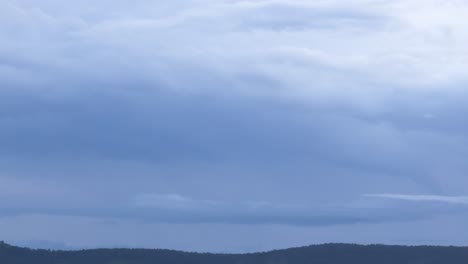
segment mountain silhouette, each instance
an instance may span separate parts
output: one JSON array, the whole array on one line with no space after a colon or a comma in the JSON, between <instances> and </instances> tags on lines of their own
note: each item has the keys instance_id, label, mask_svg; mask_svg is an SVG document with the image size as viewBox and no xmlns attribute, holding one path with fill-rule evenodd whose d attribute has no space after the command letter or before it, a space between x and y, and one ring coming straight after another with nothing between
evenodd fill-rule
<instances>
[{"instance_id":1,"label":"mountain silhouette","mask_svg":"<svg viewBox=\"0 0 468 264\"><path fill-rule=\"evenodd\" d=\"M242 254L229 254L195 253L171 250L155 249L125 249L121 248L111 249L99 249L70 251L31 249L14 246L0 242L0 264L7 264L468 264L468 247L418 246L357 245L353 244L330 244L316 245L265 252Z\"/></svg>"}]
</instances>

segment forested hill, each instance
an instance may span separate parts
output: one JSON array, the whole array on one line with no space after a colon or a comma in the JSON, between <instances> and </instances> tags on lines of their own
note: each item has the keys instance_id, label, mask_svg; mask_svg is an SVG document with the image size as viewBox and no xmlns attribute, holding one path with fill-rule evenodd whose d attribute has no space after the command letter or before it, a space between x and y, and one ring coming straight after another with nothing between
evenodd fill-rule
<instances>
[{"instance_id":1,"label":"forested hill","mask_svg":"<svg viewBox=\"0 0 468 264\"><path fill-rule=\"evenodd\" d=\"M366 246L347 244L332 244L318 245L259 253L247 254L222 254L192 253L168 250L126 249L103 249L72 251L62 251L34 250L12 246L0 241L0 264L151 264L256 264L390 264L468 264L468 247L443 247L421 246L416 247L372 245Z\"/></svg>"}]
</instances>

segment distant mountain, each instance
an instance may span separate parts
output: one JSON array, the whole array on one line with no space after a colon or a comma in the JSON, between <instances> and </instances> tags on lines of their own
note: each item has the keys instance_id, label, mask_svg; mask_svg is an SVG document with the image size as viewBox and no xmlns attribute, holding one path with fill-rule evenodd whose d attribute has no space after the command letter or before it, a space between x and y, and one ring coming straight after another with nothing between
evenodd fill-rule
<instances>
[{"instance_id":1,"label":"distant mountain","mask_svg":"<svg viewBox=\"0 0 468 264\"><path fill-rule=\"evenodd\" d=\"M266 252L245 254L227 254L193 253L172 250L126 249L104 249L68 251L36 250L12 246L0 241L0 264L7 264L468 264L468 247L407 246L396 246L370 245L366 246L350 244L331 244L317 245Z\"/></svg>"}]
</instances>

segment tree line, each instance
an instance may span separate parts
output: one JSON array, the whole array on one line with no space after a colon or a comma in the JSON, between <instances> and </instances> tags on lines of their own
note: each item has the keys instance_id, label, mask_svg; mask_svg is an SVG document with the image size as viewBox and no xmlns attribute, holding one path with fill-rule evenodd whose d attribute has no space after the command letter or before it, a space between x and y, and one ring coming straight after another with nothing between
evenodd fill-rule
<instances>
[{"instance_id":1,"label":"tree line","mask_svg":"<svg viewBox=\"0 0 468 264\"><path fill-rule=\"evenodd\" d=\"M0 264L7 264L468 264L468 247L417 246L356 245L352 244L329 244L317 245L258 253L240 254L228 254L194 253L170 250L154 249L102 249L67 251L57 250L43 250L18 247L0 242Z\"/></svg>"}]
</instances>

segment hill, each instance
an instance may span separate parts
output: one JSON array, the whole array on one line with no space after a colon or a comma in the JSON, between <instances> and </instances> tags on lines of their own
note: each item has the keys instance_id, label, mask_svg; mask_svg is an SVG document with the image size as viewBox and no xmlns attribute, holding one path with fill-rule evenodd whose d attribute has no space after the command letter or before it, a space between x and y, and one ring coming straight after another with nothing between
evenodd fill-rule
<instances>
[{"instance_id":1,"label":"hill","mask_svg":"<svg viewBox=\"0 0 468 264\"><path fill-rule=\"evenodd\" d=\"M151 249L101 249L70 251L36 250L13 246L0 242L0 263L5 264L299 264L408 264L468 264L468 247L413 246L358 245L350 244L328 244L278 250L267 252L243 254L227 254L193 253L171 250Z\"/></svg>"}]
</instances>

